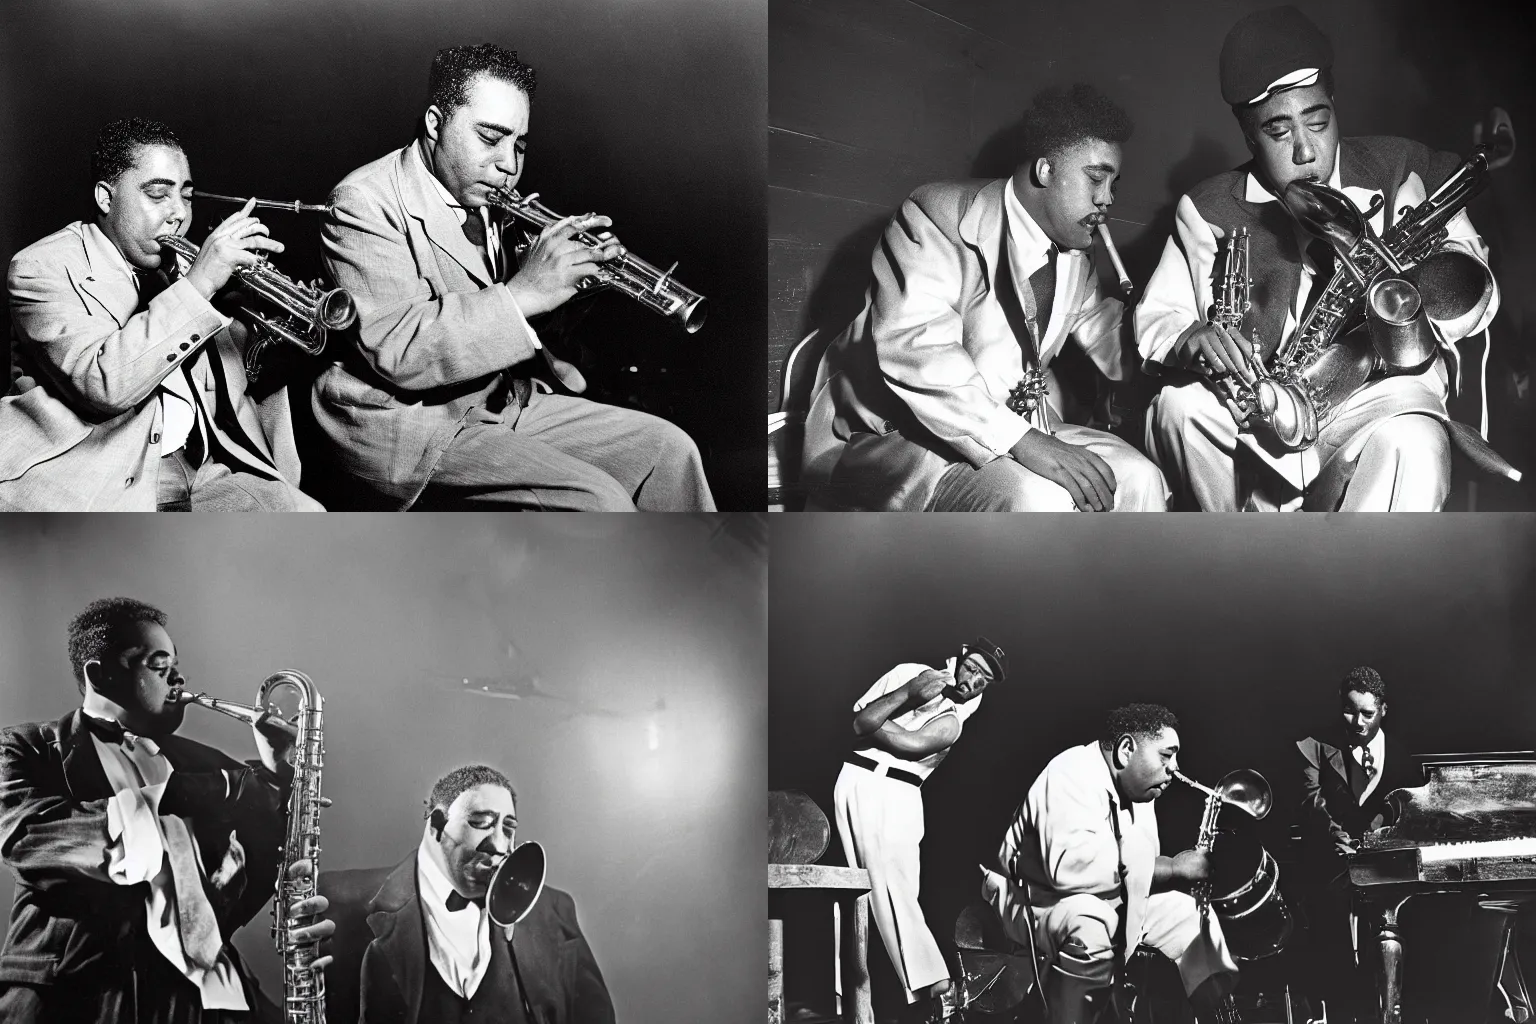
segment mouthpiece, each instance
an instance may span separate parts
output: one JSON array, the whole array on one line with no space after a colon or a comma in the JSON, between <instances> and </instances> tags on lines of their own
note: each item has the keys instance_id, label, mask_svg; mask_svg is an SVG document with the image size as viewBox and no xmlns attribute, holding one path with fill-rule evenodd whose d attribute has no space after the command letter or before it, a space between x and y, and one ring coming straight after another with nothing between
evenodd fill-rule
<instances>
[{"instance_id":1,"label":"mouthpiece","mask_svg":"<svg viewBox=\"0 0 1536 1024\"><path fill-rule=\"evenodd\" d=\"M1128 297L1132 294L1134 287L1130 280L1115 246L1107 225L1107 221L1101 221L1097 226L1097 230L1104 245L1107 254L1118 276L1120 286L1124 295Z\"/></svg>"}]
</instances>

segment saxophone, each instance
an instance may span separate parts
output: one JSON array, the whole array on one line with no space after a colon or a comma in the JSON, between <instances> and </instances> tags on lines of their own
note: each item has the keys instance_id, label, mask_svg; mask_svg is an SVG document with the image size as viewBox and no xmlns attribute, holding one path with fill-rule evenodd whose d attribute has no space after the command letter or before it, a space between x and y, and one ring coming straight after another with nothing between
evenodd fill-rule
<instances>
[{"instance_id":1,"label":"saxophone","mask_svg":"<svg viewBox=\"0 0 1536 1024\"><path fill-rule=\"evenodd\" d=\"M1368 221L1383 205L1379 195L1363 214L1346 196L1320 183L1307 180L1292 181L1281 196L1288 211L1309 232L1328 243L1338 255L1338 268L1288 342L1277 351L1268 374L1254 385L1257 418L1284 450L1301 451L1309 448L1340 407L1362 386L1381 377L1422 373L1434 364L1440 345L1438 329L1464 332L1481 318L1492 298L1493 281L1485 265L1466 253L1444 246L1449 222L1487 185L1489 171L1513 152L1514 136L1506 121L1495 125L1490 142L1478 145L1456 171L1419 206L1402 209L1395 225L1378 237Z\"/></svg>"},{"instance_id":2,"label":"saxophone","mask_svg":"<svg viewBox=\"0 0 1536 1024\"><path fill-rule=\"evenodd\" d=\"M272 910L272 938L284 966L284 1024L325 1024L325 975L311 966L319 956L318 942L290 942L286 919L288 906L315 896L318 868L323 738L322 698L310 677L296 670L282 670L263 680L254 705L247 705L177 689L168 698L177 704L195 704L253 725L270 714L270 695L275 689L288 685L299 693L299 711L295 724L297 732L292 755L293 777L284 845ZM300 859L311 861L311 870L307 878L289 879L289 868Z\"/></svg>"},{"instance_id":3,"label":"saxophone","mask_svg":"<svg viewBox=\"0 0 1536 1024\"><path fill-rule=\"evenodd\" d=\"M1221 242L1221 257L1223 261L1223 275L1220 293L1213 303L1209 317L1211 323L1233 332L1239 331L1245 316L1251 307L1249 264L1249 232L1247 226L1228 230ZM1219 395L1233 407L1240 420L1246 420L1260 407L1256 390L1234 374L1214 374L1202 357L1200 370ZM1258 379L1264 379L1265 369L1255 355L1252 366ZM1251 337L1256 351L1260 351L1257 333Z\"/></svg>"}]
</instances>

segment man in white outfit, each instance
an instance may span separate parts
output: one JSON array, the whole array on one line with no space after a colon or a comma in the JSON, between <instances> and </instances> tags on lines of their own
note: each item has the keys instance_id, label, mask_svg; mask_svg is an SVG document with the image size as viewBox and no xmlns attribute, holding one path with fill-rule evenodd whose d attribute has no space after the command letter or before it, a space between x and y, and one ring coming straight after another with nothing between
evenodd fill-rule
<instances>
[{"instance_id":1,"label":"man in white outfit","mask_svg":"<svg viewBox=\"0 0 1536 1024\"><path fill-rule=\"evenodd\" d=\"M938 670L919 663L902 663L886 673L854 704L855 747L846 757L834 791L839 836L849 865L869 871L874 915L880 935L901 980L909 1005L922 995L936 999L936 1015L942 1019L954 1010L947 997L953 990L948 966L924 918L919 904L920 850L924 824L920 787L958 739L965 721L978 708L982 691L1007 675L1004 651L984 638L978 638Z\"/></svg>"},{"instance_id":2,"label":"man in white outfit","mask_svg":"<svg viewBox=\"0 0 1536 1024\"><path fill-rule=\"evenodd\" d=\"M1132 704L1110 711L1099 741L1070 748L1053 758L1032 785L997 854L1002 873L984 868L983 896L999 913L1006 933L1016 942L1040 948L1052 964L1044 989L1051 1023L1094 1021L1112 997L1117 971L1139 945L1151 945L1178 965L1187 994L1197 1011L1208 1012L1226 999L1236 981L1236 969L1214 914L1202 915L1187 888L1209 876L1208 858L1197 850L1185 850L1171 857L1161 855L1154 801L1172 783L1179 750L1178 721L1168 709L1155 704Z\"/></svg>"}]
</instances>

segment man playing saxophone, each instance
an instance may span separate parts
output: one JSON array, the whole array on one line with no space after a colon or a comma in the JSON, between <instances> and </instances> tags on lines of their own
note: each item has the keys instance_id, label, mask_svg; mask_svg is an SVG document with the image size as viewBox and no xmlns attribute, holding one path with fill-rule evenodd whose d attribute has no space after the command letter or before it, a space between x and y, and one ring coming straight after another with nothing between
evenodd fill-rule
<instances>
[{"instance_id":1,"label":"man playing saxophone","mask_svg":"<svg viewBox=\"0 0 1536 1024\"><path fill-rule=\"evenodd\" d=\"M555 392L536 372L547 373L573 394L586 388L580 372L545 348L529 320L564 305L599 267L623 250L606 234L595 249L572 236L610 223L604 216L564 217L543 230L518 262L502 234L509 217L489 203L495 190L515 188L523 169L535 75L514 53L487 43L441 50L432 63L429 100L415 141L349 174L334 190L323 236L326 262L337 283L355 296L360 317L354 336L339 335L335 361L316 382L314 411L338 466L392 508L426 503L580 510L710 510L714 506L699 454L688 436L664 419Z\"/></svg>"},{"instance_id":2,"label":"man playing saxophone","mask_svg":"<svg viewBox=\"0 0 1536 1024\"><path fill-rule=\"evenodd\" d=\"M1070 748L1053 758L1032 784L999 848L996 871L983 868L983 898L999 912L1005 932L1020 945L1041 949L1052 964L1044 986L1050 1024L1116 1019L1098 1015L1123 977L1124 960L1140 945L1151 945L1177 964L1189 997L1199 1013L1215 1013L1235 985L1237 969L1214 914L1201 914L1189 890L1210 875L1209 856L1195 848L1162 856L1154 802L1174 781L1180 747L1177 718L1161 705L1137 703L1110 710L1098 741Z\"/></svg>"},{"instance_id":3,"label":"man playing saxophone","mask_svg":"<svg viewBox=\"0 0 1536 1024\"><path fill-rule=\"evenodd\" d=\"M1147 371L1165 380L1149 411L1146 446L1170 480L1177 505L1212 511L1320 507L1356 510L1438 510L1449 493L1450 456L1446 399L1460 375L1463 387L1481 389L1481 371L1471 366L1460 372L1454 346L1448 344L1425 372L1374 380L1344 400L1309 448L1294 452L1269 443L1226 403L1222 378L1253 382L1257 368L1294 335L1335 272L1335 250L1302 229L1280 200L1288 183L1304 179L1328 185L1365 213L1381 202L1368 221L1379 235L1438 187L1461 161L1409 140L1390 137L1341 138L1333 98L1332 43L1294 7L1278 7L1246 15L1228 33L1220 55L1221 96L1231 106L1252 160L1197 185L1178 201L1175 231L1134 315L1138 344ZM1217 245L1239 228L1248 232L1251 307L1241 329L1228 329L1206 320L1223 273ZM1486 248L1463 211L1450 220L1447 244L1486 264ZM1496 285L1480 318L1443 332L1447 344L1484 329L1499 309Z\"/></svg>"},{"instance_id":4,"label":"man playing saxophone","mask_svg":"<svg viewBox=\"0 0 1536 1024\"><path fill-rule=\"evenodd\" d=\"M286 394L280 389L260 400L249 393L242 359L248 331L210 304L236 271L283 247L246 208L214 228L184 272L155 239L165 235L184 236L191 225L191 178L187 154L173 131L160 123L134 118L104 126L92 158L94 220L77 221L20 251L11 262L7 280L14 335L15 380L0 406L0 509L54 511L105 510L318 511L321 507L298 489L300 470Z\"/></svg>"},{"instance_id":5,"label":"man playing saxophone","mask_svg":"<svg viewBox=\"0 0 1536 1024\"><path fill-rule=\"evenodd\" d=\"M226 1024L263 1019L266 1001L229 940L272 897L279 868L291 767L286 760L292 737L279 721L268 720L253 728L259 759L241 763L210 747L175 735L186 709L173 695L182 682L164 612L136 600L114 598L94 601L70 623L68 647L82 705L56 722L22 724L0 731L0 855L18 880L0 967L0 1018L8 1022L154 1022L158 1024ZM317 896L284 910L295 942L319 941L335 931L331 920L309 921L328 906ZM290 869L296 878L313 866L298 860Z\"/></svg>"}]
</instances>

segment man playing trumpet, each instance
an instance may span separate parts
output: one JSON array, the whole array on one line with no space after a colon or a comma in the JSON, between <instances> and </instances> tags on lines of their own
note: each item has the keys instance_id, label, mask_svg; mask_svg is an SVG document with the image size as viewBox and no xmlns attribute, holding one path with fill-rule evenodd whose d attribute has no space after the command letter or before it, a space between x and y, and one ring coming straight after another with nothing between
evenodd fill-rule
<instances>
[{"instance_id":1,"label":"man playing trumpet","mask_svg":"<svg viewBox=\"0 0 1536 1024\"><path fill-rule=\"evenodd\" d=\"M17 1024L153 1021L159 1024L231 1024L262 1019L263 998L230 939L273 896L284 838L292 735L279 721L266 720L252 728L260 759L241 763L208 746L177 736L186 708L173 695L182 682L164 613L139 601L115 598L95 601L69 624L69 656L81 695L81 706L58 721L17 725L0 732L0 852L18 881L0 968L0 1019ZM285 909L295 943L323 940L335 930L331 920L310 921L328 906L317 896ZM301 860L290 868L296 878L311 867Z\"/></svg>"},{"instance_id":2,"label":"man playing trumpet","mask_svg":"<svg viewBox=\"0 0 1536 1024\"><path fill-rule=\"evenodd\" d=\"M1028 158L1009 179L937 183L921 187L903 203L876 250L865 308L823 357L806 429L805 464L814 485L839 504L865 510L954 511L1164 509L1167 488L1155 466L1128 444L1111 434L1062 421L1061 393L1049 364L1070 336L1110 379L1123 379L1127 368L1120 338L1122 302L1101 296L1089 250L1095 229L1105 221L1132 126L1127 114L1089 85L1037 95L1024 118Z\"/></svg>"},{"instance_id":3,"label":"man playing trumpet","mask_svg":"<svg viewBox=\"0 0 1536 1024\"><path fill-rule=\"evenodd\" d=\"M0 402L0 510L98 510L319 511L320 506L297 489L300 471L285 391L258 400L248 393L242 352L249 341L245 326L221 313L210 302L236 271L283 247L246 208L214 228L184 272L155 239L165 235L185 236L191 225L191 177L187 155L176 135L160 123L134 118L103 127L92 158L94 220L74 222L16 254L7 277L14 336L15 377L9 395Z\"/></svg>"},{"instance_id":4,"label":"man playing trumpet","mask_svg":"<svg viewBox=\"0 0 1536 1024\"><path fill-rule=\"evenodd\" d=\"M998 911L1008 936L1022 945L1041 949L1053 964L1044 987L1051 1023L1091 1021L1111 998L1127 957L1140 945L1151 945L1177 963L1187 992L1197 1011L1211 1011L1232 991L1237 970L1214 914L1202 915L1188 889L1210 876L1207 855L1191 848L1170 857L1161 854L1154 802L1173 783L1180 746L1177 720L1167 708L1151 704L1131 704L1109 711L1099 741L1070 748L1053 758L1033 783L998 851L999 872L983 868L983 898Z\"/></svg>"},{"instance_id":5,"label":"man playing trumpet","mask_svg":"<svg viewBox=\"0 0 1536 1024\"><path fill-rule=\"evenodd\" d=\"M1301 229L1279 200L1289 182L1307 178L1341 192L1364 213L1375 198L1385 202L1369 221L1378 234L1435 190L1458 165L1457 157L1393 136L1341 139L1333 98L1332 43L1301 11L1289 6L1255 12L1238 21L1224 42L1220 58L1221 94L1233 111L1253 160L1195 186L1177 205L1176 229L1134 315L1138 344L1147 372L1167 379L1148 412L1147 448L1172 481L1178 505L1210 511L1297 509L1310 491L1313 505L1350 510L1439 510L1449 493L1450 451L1445 400L1457 377L1454 345L1425 372L1375 381L1353 393L1307 451L1279 451L1264 443L1208 384L1195 376L1232 377L1251 383L1257 367L1296 331L1336 270L1334 250ZM1251 288L1247 330L1228 331L1206 320L1218 267L1218 239L1239 227L1249 232ZM1485 264L1487 250L1463 210L1449 221L1449 244ZM1477 322L1442 331L1448 343L1484 329L1499 309L1497 286ZM1468 387L1482 389L1481 369L1467 367Z\"/></svg>"},{"instance_id":6,"label":"man playing trumpet","mask_svg":"<svg viewBox=\"0 0 1536 1024\"><path fill-rule=\"evenodd\" d=\"M353 337L339 336L335 361L316 382L312 404L338 466L397 509L418 503L579 510L713 510L699 454L686 433L660 418L555 392L534 373L543 369L571 393L586 388L579 370L546 349L528 320L560 307L622 247L605 233L596 249L572 236L611 223L603 216L566 217L545 228L518 262L502 237L505 219L487 203L494 189L515 187L522 173L536 75L512 52L489 44L442 49L432 61L429 100L416 141L349 174L334 190L322 237L329 272L356 300L360 318Z\"/></svg>"}]
</instances>

